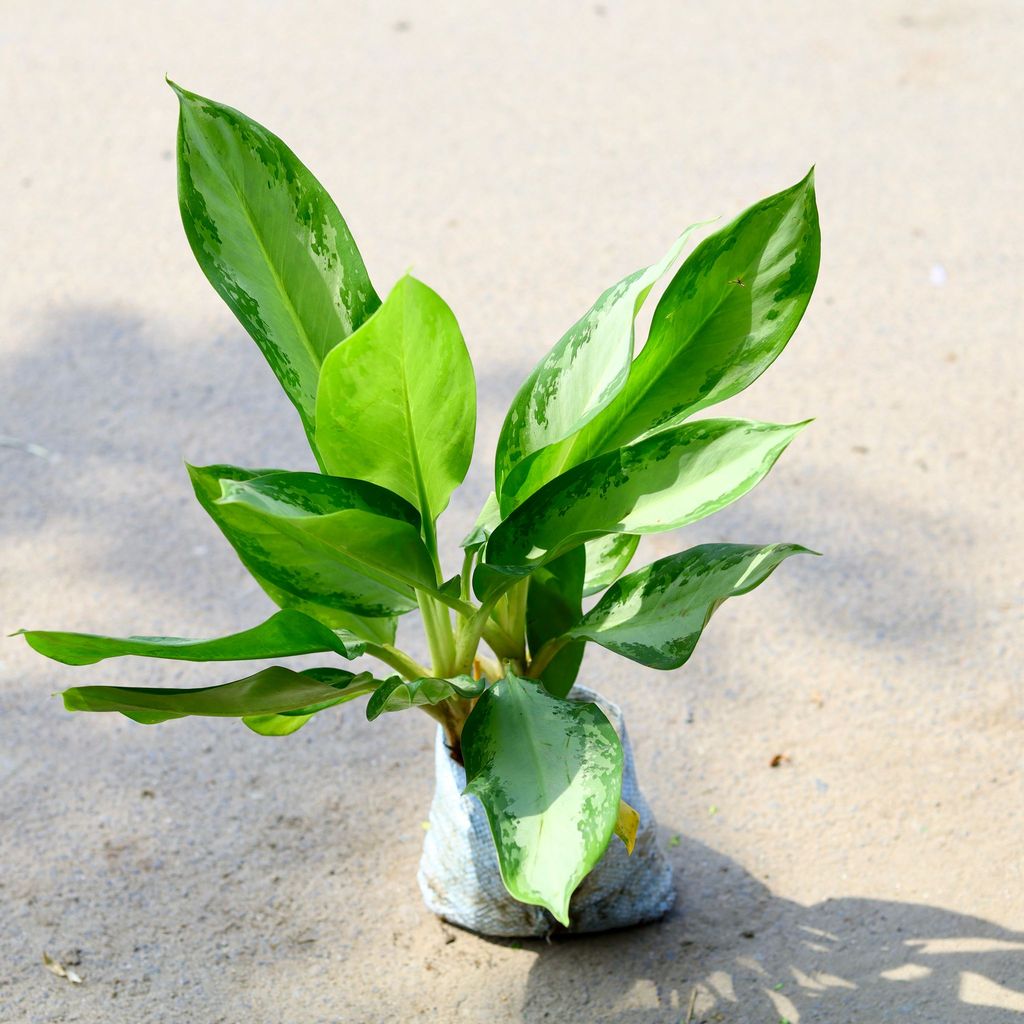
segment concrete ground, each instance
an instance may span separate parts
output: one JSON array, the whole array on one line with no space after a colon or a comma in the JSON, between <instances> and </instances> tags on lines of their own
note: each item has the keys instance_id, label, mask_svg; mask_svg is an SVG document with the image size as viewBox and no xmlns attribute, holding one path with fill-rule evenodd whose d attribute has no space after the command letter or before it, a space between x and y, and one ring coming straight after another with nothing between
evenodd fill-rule
<instances>
[{"instance_id":1,"label":"concrete ground","mask_svg":"<svg viewBox=\"0 0 1024 1024\"><path fill-rule=\"evenodd\" d=\"M431 787L429 720L414 712L367 724L356 706L327 713L291 739L261 739L234 723L195 719L149 729L112 716L67 716L50 693L75 682L198 684L231 678L232 668L115 662L79 671L43 662L17 640L0 640L0 1022L64 1022L645 1022L716 1022L1005 1024L1024 1019L1024 720L1019 653L1022 564L1020 457L1023 7L1004 2L538 3L71 3L10 0L0 9L3 271L0 286L0 625L206 635L255 624L269 607L192 498L181 460L309 468L299 423L255 349L195 267L177 216L172 152L177 108L162 75L241 108L283 135L338 199L380 290L410 266L453 305L469 341L482 394L477 463L442 525L453 545L483 502L501 415L525 372L605 285L658 256L684 224L733 213L817 167L824 254L817 296L788 352L728 411L782 422L817 416L760 489L709 521L644 545L643 561L702 540L801 541L827 556L786 564L766 587L722 610L684 670L659 675L593 650L583 678L625 707L643 782L678 874L679 906L662 925L578 941L499 943L443 927L422 908L414 876ZM80 975L78 986L43 969L43 951Z\"/></svg>"}]
</instances>

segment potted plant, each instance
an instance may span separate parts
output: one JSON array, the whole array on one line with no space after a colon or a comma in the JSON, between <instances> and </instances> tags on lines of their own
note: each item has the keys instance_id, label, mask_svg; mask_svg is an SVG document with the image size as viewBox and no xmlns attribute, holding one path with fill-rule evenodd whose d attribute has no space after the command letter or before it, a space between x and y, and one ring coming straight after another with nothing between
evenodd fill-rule
<instances>
[{"instance_id":1,"label":"potted plant","mask_svg":"<svg viewBox=\"0 0 1024 1024\"><path fill-rule=\"evenodd\" d=\"M428 285L405 275L382 300L372 285L348 227L328 194L281 140L239 112L172 85L181 104L177 149L180 210L188 239L202 270L262 351L298 413L320 472L189 466L195 495L279 610L251 629L215 640L24 631L34 650L66 664L85 665L124 655L191 661L273 659L314 653L377 659L385 671L272 667L219 686L185 689L79 686L62 693L68 710L118 712L145 725L193 715L234 717L262 736L289 735L326 709L365 697L367 718L416 706L439 723L438 785L420 878L428 905L482 932L535 934L551 924L583 929L625 924L662 914L672 900L669 872L653 841L652 820L637 790L620 713L604 699L574 686L587 641L653 668L672 671L686 662L711 614L724 600L759 586L800 545L703 544L626 574L641 535L683 527L722 508L754 488L803 426L693 416L749 386L780 353L803 315L818 272L819 239L812 173L705 238L673 274L655 308L646 344L634 346L635 318L655 284L673 271L691 229L683 233L663 259L608 288L533 370L511 404L496 449L494 490L462 548L460 571L448 575L438 552L436 523L470 467L477 395L470 356L452 311ZM395 642L399 618L420 611L431 661L424 665ZM625 856L639 834L648 838L645 864ZM488 825L494 847L480 845Z\"/></svg>"}]
</instances>

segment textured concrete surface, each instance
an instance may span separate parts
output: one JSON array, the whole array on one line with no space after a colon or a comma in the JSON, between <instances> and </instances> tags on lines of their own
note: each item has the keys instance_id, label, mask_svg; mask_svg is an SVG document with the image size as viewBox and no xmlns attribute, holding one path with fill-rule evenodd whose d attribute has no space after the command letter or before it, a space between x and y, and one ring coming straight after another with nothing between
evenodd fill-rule
<instances>
[{"instance_id":1,"label":"textured concrete surface","mask_svg":"<svg viewBox=\"0 0 1024 1024\"><path fill-rule=\"evenodd\" d=\"M380 289L411 266L456 309L476 361L482 395L478 461L442 528L451 542L468 526L487 490L488 461L506 404L526 370L606 285L658 255L683 224L739 209L817 166L825 254L816 298L790 350L729 411L782 421L818 416L760 489L684 538L803 542L828 556L786 564L766 587L722 610L684 671L660 676L594 651L583 678L625 708L642 779L678 874L679 906L663 925L581 941L505 944L445 929L422 908L414 876L431 789L429 720L411 713L368 725L354 709L329 713L292 738L268 741L230 723L186 721L149 729L110 717L66 716L48 694L75 681L198 683L223 679L230 668L118 663L73 671L42 662L15 640L0 640L0 1022L389 1022L398 1020L644 1022L708 1022L1011 1022L1024 1016L1023 716L1019 661L1022 501L1020 479L1022 6L1014 1L890 0L867 2L513 4L6 2L0 10L3 271L0 284L0 625L204 634L253 624L269 607L191 498L181 459L309 467L298 422L262 361L195 267L177 218L172 155L176 104L161 75L240 107L283 135L337 197ZM45 971L42 952L74 965L80 986ZM645 560L670 551L679 538L659 537L640 552Z\"/></svg>"}]
</instances>

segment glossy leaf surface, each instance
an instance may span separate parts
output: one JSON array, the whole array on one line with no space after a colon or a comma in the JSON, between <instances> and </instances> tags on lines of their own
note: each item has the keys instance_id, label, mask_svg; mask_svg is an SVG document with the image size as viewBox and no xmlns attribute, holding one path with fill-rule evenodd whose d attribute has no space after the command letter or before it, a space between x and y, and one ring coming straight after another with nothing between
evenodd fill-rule
<instances>
[{"instance_id":1,"label":"glossy leaf surface","mask_svg":"<svg viewBox=\"0 0 1024 1024\"><path fill-rule=\"evenodd\" d=\"M484 546L490 535L500 522L501 518L497 497L494 492L491 492L482 509L473 528L462 541L460 546L467 551L477 551Z\"/></svg>"},{"instance_id":2,"label":"glossy leaf surface","mask_svg":"<svg viewBox=\"0 0 1024 1024\"><path fill-rule=\"evenodd\" d=\"M593 305L539 362L521 387L507 413L498 442L495 465L497 494L502 495L502 508L507 511L511 506L504 493L504 481L515 465L538 450L570 437L601 411L618 394L627 378L634 349L634 323L637 313L655 283L677 259L693 227L689 227L660 262L631 274L603 292Z\"/></svg>"},{"instance_id":3,"label":"glossy leaf surface","mask_svg":"<svg viewBox=\"0 0 1024 1024\"><path fill-rule=\"evenodd\" d=\"M328 193L280 139L240 112L172 85L181 103L177 149L179 205L186 235L203 272L257 344L298 411L308 435L313 438L317 381L324 356L367 320L380 304L348 227Z\"/></svg>"},{"instance_id":4,"label":"glossy leaf surface","mask_svg":"<svg viewBox=\"0 0 1024 1024\"><path fill-rule=\"evenodd\" d=\"M475 680L469 676L460 676L449 679L428 677L406 682L396 675L383 682L374 693L367 705L366 716L372 721L384 713L399 711L414 707L438 704L454 697L472 698L481 695L486 685L485 680Z\"/></svg>"},{"instance_id":5,"label":"glossy leaf surface","mask_svg":"<svg viewBox=\"0 0 1024 1024\"><path fill-rule=\"evenodd\" d=\"M640 540L640 536L625 534L610 534L587 542L584 546L586 555L586 570L583 591L583 597L590 596L605 589L625 571L634 555Z\"/></svg>"},{"instance_id":6,"label":"glossy leaf surface","mask_svg":"<svg viewBox=\"0 0 1024 1024\"><path fill-rule=\"evenodd\" d=\"M586 565L586 555L583 548L579 547L541 567L529 578L526 609L526 630L530 652L534 657L547 640L560 636L579 621L582 611L581 603ZM541 673L541 680L549 692L558 697L566 697L575 681L583 658L585 642L575 641L564 646Z\"/></svg>"},{"instance_id":7,"label":"glossy leaf surface","mask_svg":"<svg viewBox=\"0 0 1024 1024\"><path fill-rule=\"evenodd\" d=\"M275 666L239 680L215 686L187 689L102 686L71 687L62 694L65 707L68 711L118 712L142 724L154 724L186 716L235 717L278 715L295 711L310 713L350 699L357 688L361 694L374 686L370 673L355 674L339 669L316 669L297 672Z\"/></svg>"},{"instance_id":8,"label":"glossy leaf surface","mask_svg":"<svg viewBox=\"0 0 1024 1024\"><path fill-rule=\"evenodd\" d=\"M477 415L474 370L459 327L448 305L427 286L407 275L397 284L376 314L344 344L335 349L324 362L317 399L316 442L329 473L372 481L407 499L431 522L446 508L451 494L466 476L472 453Z\"/></svg>"},{"instance_id":9,"label":"glossy leaf surface","mask_svg":"<svg viewBox=\"0 0 1024 1024\"><path fill-rule=\"evenodd\" d=\"M795 186L758 202L725 227L700 243L675 275L655 309L648 340L631 365L627 381L612 401L571 439L540 450L517 466L505 485L514 498L503 497L503 510L509 512L509 500L521 501L569 467L682 421L707 407L739 393L761 375L780 354L802 318L815 285L820 257L820 239L812 173Z\"/></svg>"},{"instance_id":10,"label":"glossy leaf surface","mask_svg":"<svg viewBox=\"0 0 1024 1024\"><path fill-rule=\"evenodd\" d=\"M188 467L201 503L237 551L244 564L279 605L298 607L325 622L317 608L343 613L340 620L360 636L379 642L390 642L395 630L387 619L417 606L410 587L402 582L385 582L367 567L348 561L305 537L290 519L315 518L308 510L319 507L325 516L341 515L334 523L358 526L355 536L372 549L377 528L410 545L419 542L417 513L402 500L369 484L353 481L331 484L332 479L316 474L295 474L263 470L251 471L228 466ZM315 499L297 495L294 478L311 477L323 491ZM373 508L394 514L394 518L372 512Z\"/></svg>"},{"instance_id":11,"label":"glossy leaf surface","mask_svg":"<svg viewBox=\"0 0 1024 1024\"><path fill-rule=\"evenodd\" d=\"M655 669L676 669L688 660L713 612L727 599L749 592L765 581L779 564L793 554L814 553L796 544L776 544L763 547L732 544L706 544L663 558L613 583L602 599L567 635L591 640L616 653Z\"/></svg>"},{"instance_id":12,"label":"glossy leaf surface","mask_svg":"<svg viewBox=\"0 0 1024 1024\"><path fill-rule=\"evenodd\" d=\"M408 593L410 587L434 588L437 584L434 567L419 535L419 515L406 501L374 484L313 473L283 473L259 477L250 481L225 481L217 505L240 507L272 535L293 540L302 552L290 565L287 560L274 566L274 570L283 574L323 562L328 578L335 562L378 581L395 592Z\"/></svg>"},{"instance_id":13,"label":"glossy leaf surface","mask_svg":"<svg viewBox=\"0 0 1024 1024\"><path fill-rule=\"evenodd\" d=\"M29 645L40 654L68 665L93 664L108 658L130 656L200 662L252 660L333 651L347 658L354 658L363 653L363 644L344 638L315 619L295 610L281 610L256 627L224 637L207 640L157 636L134 636L123 638L81 633L44 631L21 631Z\"/></svg>"},{"instance_id":14,"label":"glossy leaf surface","mask_svg":"<svg viewBox=\"0 0 1024 1024\"><path fill-rule=\"evenodd\" d=\"M461 739L468 781L467 792L475 794L484 806L495 842L502 878L511 895L522 902L546 907L563 925L569 925L569 900L576 887L602 856L614 829L620 800L623 757L621 745L612 725L596 704L555 699L537 682L509 675L484 692L467 721Z\"/></svg>"},{"instance_id":15,"label":"glossy leaf surface","mask_svg":"<svg viewBox=\"0 0 1024 1024\"><path fill-rule=\"evenodd\" d=\"M668 530L694 522L724 507L747 492L763 478L788 444L805 424L781 425L725 419L701 421L673 428L580 465L542 488L502 522L489 539L484 559L488 566L508 575L524 575L575 546L600 535L610 533L643 534ZM481 574L482 586L493 586L493 577Z\"/></svg>"}]
</instances>

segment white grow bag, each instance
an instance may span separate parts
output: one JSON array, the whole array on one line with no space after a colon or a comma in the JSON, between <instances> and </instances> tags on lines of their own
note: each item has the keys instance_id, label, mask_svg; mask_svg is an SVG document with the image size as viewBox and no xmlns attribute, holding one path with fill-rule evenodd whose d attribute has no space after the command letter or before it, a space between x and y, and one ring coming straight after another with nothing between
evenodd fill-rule
<instances>
[{"instance_id":1,"label":"white grow bag","mask_svg":"<svg viewBox=\"0 0 1024 1024\"><path fill-rule=\"evenodd\" d=\"M516 901L506 890L500 876L497 857L484 808L476 796L461 796L467 782L464 768L451 759L440 727L435 742L436 787L417 878L427 907L443 919L484 935L512 937L544 936L561 927L545 909ZM602 858L573 894L570 905L570 932L592 932L630 926L659 919L672 907L675 897L671 867L657 845L655 820L637 785L632 752L620 709L584 687L574 686L569 697L599 704L619 735L624 751L622 798L638 812L640 821L633 855L627 855L624 844L614 834Z\"/></svg>"}]
</instances>

